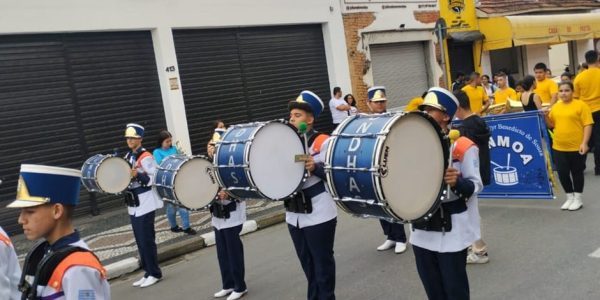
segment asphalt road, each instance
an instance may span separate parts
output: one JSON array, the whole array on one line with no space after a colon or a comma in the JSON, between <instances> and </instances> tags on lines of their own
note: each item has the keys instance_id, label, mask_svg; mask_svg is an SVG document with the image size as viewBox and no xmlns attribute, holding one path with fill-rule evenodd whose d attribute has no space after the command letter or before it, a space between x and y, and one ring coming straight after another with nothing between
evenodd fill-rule
<instances>
[{"instance_id":1,"label":"asphalt road","mask_svg":"<svg viewBox=\"0 0 600 300\"><path fill-rule=\"evenodd\" d=\"M566 212L559 209L564 197L561 190L558 200L480 200L480 208L483 221L483 235L489 246L490 262L484 265L468 265L472 299L600 299L600 206L598 202L600 193L600 177L594 177L589 167L594 163L588 163L583 209L575 212ZM412 249L398 256L391 251L378 252L374 249L384 240L379 224L376 220L353 218L340 210L338 220L335 248L337 271L336 295L338 299L426 299L425 294L417 274ZM243 237L246 262L246 280L249 292L245 299L306 299L306 283L285 224L280 224ZM113 299L213 299L212 294L220 289L220 278L214 246L187 255L163 265L164 280L154 286L143 289L131 287L131 283L140 276L139 272L111 282Z\"/></svg>"}]
</instances>

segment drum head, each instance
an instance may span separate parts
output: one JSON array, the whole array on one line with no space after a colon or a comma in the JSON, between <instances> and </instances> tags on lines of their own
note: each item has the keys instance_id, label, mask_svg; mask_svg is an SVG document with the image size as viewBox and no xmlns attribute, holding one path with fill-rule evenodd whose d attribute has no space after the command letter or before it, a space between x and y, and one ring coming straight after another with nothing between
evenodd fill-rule
<instances>
[{"instance_id":1,"label":"drum head","mask_svg":"<svg viewBox=\"0 0 600 300\"><path fill-rule=\"evenodd\" d=\"M258 130L252 143L250 149L249 157L250 173L255 184L260 192L268 198L274 200L278 200L289 196L299 188L302 183L305 171L304 166L304 162L295 162L295 155L304 153L303 143L294 129L288 125L278 122L270 122Z\"/></svg>"},{"instance_id":2,"label":"drum head","mask_svg":"<svg viewBox=\"0 0 600 300\"><path fill-rule=\"evenodd\" d=\"M125 159L118 157L108 157L99 164L96 175L96 180L101 190L107 193L119 193L125 190L128 186L131 180L131 167Z\"/></svg>"},{"instance_id":3,"label":"drum head","mask_svg":"<svg viewBox=\"0 0 600 300\"><path fill-rule=\"evenodd\" d=\"M405 221L412 221L420 218L427 214L436 203L440 192L440 188L445 170L444 148L438 131L439 127L435 127L424 115L410 113L399 118L391 128L384 145L384 154L388 146L389 152L387 156L387 175L381 179L382 187L391 210ZM383 153L379 164L383 164Z\"/></svg>"},{"instance_id":4,"label":"drum head","mask_svg":"<svg viewBox=\"0 0 600 300\"><path fill-rule=\"evenodd\" d=\"M184 206L191 209L198 209L207 206L214 198L217 195L219 187L214 176L212 163L207 159L200 157L194 157L184 163L177 172L175 179L174 189L178 200Z\"/></svg>"}]
</instances>

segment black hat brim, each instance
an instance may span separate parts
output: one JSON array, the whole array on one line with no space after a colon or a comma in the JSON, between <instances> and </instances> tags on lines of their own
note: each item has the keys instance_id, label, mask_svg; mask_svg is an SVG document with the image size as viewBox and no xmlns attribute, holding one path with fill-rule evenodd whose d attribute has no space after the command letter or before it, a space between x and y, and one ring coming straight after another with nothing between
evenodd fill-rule
<instances>
[{"instance_id":1,"label":"black hat brim","mask_svg":"<svg viewBox=\"0 0 600 300\"><path fill-rule=\"evenodd\" d=\"M300 109L310 113L314 113L311 107L308 103L304 103L295 101L291 101L288 105L288 110L290 111L293 109Z\"/></svg>"}]
</instances>

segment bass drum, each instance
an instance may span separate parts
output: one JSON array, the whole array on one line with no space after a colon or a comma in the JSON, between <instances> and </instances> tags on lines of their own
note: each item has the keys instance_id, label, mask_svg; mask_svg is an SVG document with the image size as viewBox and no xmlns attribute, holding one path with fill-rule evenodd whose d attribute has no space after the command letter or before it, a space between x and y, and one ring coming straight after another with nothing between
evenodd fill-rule
<instances>
[{"instance_id":1,"label":"bass drum","mask_svg":"<svg viewBox=\"0 0 600 300\"><path fill-rule=\"evenodd\" d=\"M212 163L206 157L200 156L172 155L165 158L161 163L155 174L153 185L156 191L162 199L189 210L197 210L206 208L217 195L219 188L214 176Z\"/></svg>"},{"instance_id":2,"label":"bass drum","mask_svg":"<svg viewBox=\"0 0 600 300\"><path fill-rule=\"evenodd\" d=\"M375 217L395 222L409 223L429 218L440 205L446 190L443 178L445 171L448 166L449 143L438 124L426 114L421 112L387 113L375 115L362 114L350 117L340 124L333 133L327 150L325 167L328 186L334 198L342 209L351 214L366 217Z\"/></svg>"},{"instance_id":3,"label":"bass drum","mask_svg":"<svg viewBox=\"0 0 600 300\"><path fill-rule=\"evenodd\" d=\"M85 161L81 169L82 175L81 181L83 186L90 192L97 192L111 194L117 194L122 192L128 187L131 180L131 165L123 158L111 155L96 154Z\"/></svg>"},{"instance_id":4,"label":"bass drum","mask_svg":"<svg viewBox=\"0 0 600 300\"><path fill-rule=\"evenodd\" d=\"M295 128L283 121L272 121L268 122L259 122L230 126L217 144L214 157L215 173L220 186L224 187L231 196L237 199L267 199L276 201L286 199L299 191L306 178L304 162L295 162L296 155L305 153L302 141Z\"/></svg>"}]
</instances>

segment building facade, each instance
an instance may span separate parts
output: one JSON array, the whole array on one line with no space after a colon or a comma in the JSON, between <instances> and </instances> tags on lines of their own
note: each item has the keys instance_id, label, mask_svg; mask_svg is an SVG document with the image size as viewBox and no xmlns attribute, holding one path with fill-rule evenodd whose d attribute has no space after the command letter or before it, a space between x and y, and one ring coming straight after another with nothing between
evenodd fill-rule
<instances>
[{"instance_id":1,"label":"building facade","mask_svg":"<svg viewBox=\"0 0 600 300\"><path fill-rule=\"evenodd\" d=\"M435 23L439 17L438 1L432 0L402 1L380 1L340 0L343 18L352 86L352 92L358 101L359 109L363 111L369 111L366 106L367 90L370 86L382 85L387 88L388 107L392 110L401 109L409 100L420 95L430 87L438 85L443 74L443 69L440 65L441 59L437 38L433 30Z\"/></svg>"},{"instance_id":2,"label":"building facade","mask_svg":"<svg viewBox=\"0 0 600 300\"><path fill-rule=\"evenodd\" d=\"M212 123L218 118L229 124L277 119L287 117L287 102L294 99L302 89L312 90L325 100L330 98L333 85L349 90L351 85L349 76L341 8L338 0L328 0L202 1L183 0L167 1L93 1L61 0L46 2L12 1L0 0L0 97L3 139L0 162L3 183L0 187L0 224L13 232L17 227L17 211L3 208L15 195L19 164L26 162L80 168L84 160L94 154L124 151L123 129L127 122L137 122L146 127L148 134L143 144L150 149L155 147L155 135L162 128L168 129L187 153L201 154L213 130ZM91 195L82 191L82 204L77 208L76 214L96 213L123 205L120 196ZM318 121L318 128L330 129L330 115L326 112Z\"/></svg>"}]
</instances>

